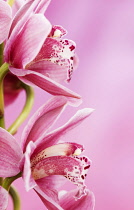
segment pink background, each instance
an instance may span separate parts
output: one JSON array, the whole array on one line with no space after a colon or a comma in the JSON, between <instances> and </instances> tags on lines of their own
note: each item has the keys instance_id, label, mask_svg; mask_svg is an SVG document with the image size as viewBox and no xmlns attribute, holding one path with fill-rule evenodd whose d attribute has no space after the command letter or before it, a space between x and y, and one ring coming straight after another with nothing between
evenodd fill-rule
<instances>
[{"instance_id":1,"label":"pink background","mask_svg":"<svg viewBox=\"0 0 134 210\"><path fill-rule=\"evenodd\" d=\"M74 73L71 82L68 87L83 96L83 104L78 108L90 107L95 108L95 111L90 118L85 121L72 135L69 140L76 141L85 145L86 150L84 154L90 157L92 161L92 166L90 170L86 181L88 188L94 192L96 199L96 210L133 210L134 208L134 143L134 53L134 0L129 0L69 0L65 1L61 0L53 0L47 11L46 15L52 23L61 25L69 31L67 37L73 40L77 43L77 51L80 61L79 68ZM21 195L22 201L22 210L41 210L46 209L34 191L26 192L21 180L15 183ZM24 94L23 97L19 97L17 101L13 105L8 107L6 111L7 125L11 123L11 119L17 115L21 109L20 99L24 101ZM35 103L31 114L52 96L37 88L36 88ZM64 122L76 112L77 108L67 108L60 120L60 123ZM19 130L17 137L20 138L21 132L25 122ZM12 205L10 200L10 205L8 210L10 210Z\"/></svg>"}]
</instances>

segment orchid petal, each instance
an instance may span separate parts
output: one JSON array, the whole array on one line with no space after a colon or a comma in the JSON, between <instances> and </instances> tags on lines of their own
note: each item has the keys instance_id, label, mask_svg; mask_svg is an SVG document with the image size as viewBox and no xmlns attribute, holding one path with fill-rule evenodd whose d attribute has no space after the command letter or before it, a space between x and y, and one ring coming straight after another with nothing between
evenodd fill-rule
<instances>
[{"instance_id":1,"label":"orchid petal","mask_svg":"<svg viewBox=\"0 0 134 210\"><path fill-rule=\"evenodd\" d=\"M64 176L58 175L50 175L52 176L48 176L44 178L36 180L37 185L45 192L46 188L51 190L54 191L59 191L59 188L64 185L67 180Z\"/></svg>"},{"instance_id":2,"label":"orchid petal","mask_svg":"<svg viewBox=\"0 0 134 210\"><path fill-rule=\"evenodd\" d=\"M60 175L64 176L76 185L77 185L79 189L79 193L76 195L78 199L79 198L84 195L85 195L85 185L84 183L87 172L90 166L91 162L87 157L81 157L59 156L53 156L40 160L39 160L37 164L32 166L31 171L32 169L32 175L35 180L41 179L41 178L53 175Z\"/></svg>"},{"instance_id":3,"label":"orchid petal","mask_svg":"<svg viewBox=\"0 0 134 210\"><path fill-rule=\"evenodd\" d=\"M22 137L22 146L25 151L26 146L28 143L28 142L32 140L34 142L40 137L46 133L48 129L52 126L63 110L64 107L67 103L67 99L64 97L60 97L56 96L58 97L54 97L50 100L37 111L32 117L29 121L23 132Z\"/></svg>"},{"instance_id":4,"label":"orchid petal","mask_svg":"<svg viewBox=\"0 0 134 210\"><path fill-rule=\"evenodd\" d=\"M29 191L31 189L32 189L37 185L32 176L31 172L31 168L30 157L36 147L34 143L32 142L33 141L29 142L28 146L27 146L24 158L23 162L24 161L23 165L24 163L23 174L23 178L25 185L26 190Z\"/></svg>"},{"instance_id":5,"label":"orchid petal","mask_svg":"<svg viewBox=\"0 0 134 210\"><path fill-rule=\"evenodd\" d=\"M60 199L60 203L61 207L65 210L83 210L81 209L86 210L92 210L94 209L95 201L94 194L88 190L86 190L86 195L81 197L81 198L76 200L75 197L75 196L78 192L77 191L79 190L75 189L77 190L73 190L63 195Z\"/></svg>"},{"instance_id":6,"label":"orchid petal","mask_svg":"<svg viewBox=\"0 0 134 210\"><path fill-rule=\"evenodd\" d=\"M11 47L10 58L10 63L18 68L22 68L23 67L32 60L33 60L39 51L44 41L49 33L51 29L51 25L49 21L41 14L35 14L28 20L23 28L19 34L17 35L15 40ZM36 29L35 31L35 27L36 25Z\"/></svg>"},{"instance_id":7,"label":"orchid petal","mask_svg":"<svg viewBox=\"0 0 134 210\"><path fill-rule=\"evenodd\" d=\"M32 62L33 63L40 61L45 60L49 61L55 64L56 65L62 66L67 71L66 76L66 80L70 80L74 65L73 67L73 65L75 53L75 44L73 41L69 40L58 39L54 38L48 37L44 43L39 53L38 54ZM30 68L31 70L31 67ZM48 73L49 75L49 72Z\"/></svg>"},{"instance_id":8,"label":"orchid petal","mask_svg":"<svg viewBox=\"0 0 134 210\"><path fill-rule=\"evenodd\" d=\"M31 64L29 64L31 65L25 68L29 69L33 69L32 70L42 74L43 75L47 76L48 77L57 82L65 81L67 78L67 67L64 67L52 62L47 60L41 60L43 61L38 61Z\"/></svg>"},{"instance_id":9,"label":"orchid petal","mask_svg":"<svg viewBox=\"0 0 134 210\"><path fill-rule=\"evenodd\" d=\"M40 152L40 151L57 143L60 139L62 137L65 135L67 136L69 132L70 131L77 126L84 120L91 115L91 113L95 110L90 108L84 108L86 109L79 110L66 124L59 128L47 134L44 138L45 139L40 138L37 143L38 145L38 146L35 151L36 151L36 153Z\"/></svg>"},{"instance_id":10,"label":"orchid petal","mask_svg":"<svg viewBox=\"0 0 134 210\"><path fill-rule=\"evenodd\" d=\"M19 146L16 141L12 135L2 128L0 128L0 177L8 177L13 176L19 173L20 171L19 167L20 165L20 161L22 157L22 152Z\"/></svg>"},{"instance_id":11,"label":"orchid petal","mask_svg":"<svg viewBox=\"0 0 134 210\"><path fill-rule=\"evenodd\" d=\"M41 199L43 203L44 203L47 208L53 210L54 207L55 209L56 210L65 210L61 207L60 206L55 200L55 197L57 196L54 196L51 194L52 197L51 198L49 193L48 196L46 193L41 190L43 189L41 189L37 186L36 185L35 190L36 192Z\"/></svg>"},{"instance_id":12,"label":"orchid petal","mask_svg":"<svg viewBox=\"0 0 134 210\"><path fill-rule=\"evenodd\" d=\"M56 82L49 78L39 73L32 71L24 69L17 69L11 66L9 66L10 71L17 76L21 80L25 83L29 85L34 85L32 84L39 86L39 87L53 95L60 95L68 97L68 102L69 100L70 105L75 106L79 106L81 104L82 100L81 101L81 96L65 87Z\"/></svg>"},{"instance_id":13,"label":"orchid petal","mask_svg":"<svg viewBox=\"0 0 134 210\"><path fill-rule=\"evenodd\" d=\"M0 210L4 210L7 209L8 201L8 191L4 189L4 188L0 186Z\"/></svg>"},{"instance_id":14,"label":"orchid petal","mask_svg":"<svg viewBox=\"0 0 134 210\"><path fill-rule=\"evenodd\" d=\"M47 8L51 1L52 0L44 0L40 1L40 2L37 7L35 11L35 13L40 13L44 14Z\"/></svg>"},{"instance_id":15,"label":"orchid petal","mask_svg":"<svg viewBox=\"0 0 134 210\"><path fill-rule=\"evenodd\" d=\"M52 25L52 29L49 35L49 37L58 38L60 38L67 34L67 32L62 26L58 25L54 25L53 27Z\"/></svg>"},{"instance_id":16,"label":"orchid petal","mask_svg":"<svg viewBox=\"0 0 134 210\"><path fill-rule=\"evenodd\" d=\"M22 77L19 77L19 79L28 84L34 84L41 88L42 89L53 95L60 95L68 97L68 99L71 105L74 106L78 106L81 102L81 96L67 88L56 82L46 76L45 76L33 71L31 71L31 73L26 75Z\"/></svg>"},{"instance_id":17,"label":"orchid petal","mask_svg":"<svg viewBox=\"0 0 134 210\"><path fill-rule=\"evenodd\" d=\"M31 167L32 167L36 164L41 160L45 158L51 157L54 156L61 156L61 155L65 156L69 156L74 155L72 156L79 155L80 155L83 150L83 146L75 143L63 143L55 145L54 145L43 150L43 149L42 147L42 151L37 154L36 155L35 151L31 157Z\"/></svg>"},{"instance_id":18,"label":"orchid petal","mask_svg":"<svg viewBox=\"0 0 134 210\"><path fill-rule=\"evenodd\" d=\"M11 23L12 13L11 8L7 3L2 0L0 0L0 44L7 38L9 31Z\"/></svg>"}]
</instances>

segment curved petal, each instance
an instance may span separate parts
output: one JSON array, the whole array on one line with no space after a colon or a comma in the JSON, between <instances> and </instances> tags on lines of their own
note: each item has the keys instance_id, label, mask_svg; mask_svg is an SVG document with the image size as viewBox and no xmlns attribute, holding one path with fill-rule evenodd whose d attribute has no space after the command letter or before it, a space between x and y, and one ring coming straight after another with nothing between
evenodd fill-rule
<instances>
[{"instance_id":1,"label":"curved petal","mask_svg":"<svg viewBox=\"0 0 134 210\"><path fill-rule=\"evenodd\" d=\"M64 39L60 39L48 37L45 41L40 51L33 61L31 62L34 63L40 61L46 60L51 62L55 64L63 67L67 71L66 76L66 80L70 80L73 71L74 65L73 66L75 53L76 44L71 40ZM30 67L28 68L32 69L32 67ZM49 72L48 73L49 75Z\"/></svg>"},{"instance_id":2,"label":"curved petal","mask_svg":"<svg viewBox=\"0 0 134 210\"><path fill-rule=\"evenodd\" d=\"M37 143L38 146L34 152L38 153L39 152L43 149L44 149L51 146L55 144L59 141L62 136L63 138L63 136L68 134L70 130L71 130L77 126L85 119L90 116L90 115L94 110L95 109L86 108L85 109L79 110L66 124L59 128L47 134L44 138L43 140L41 137Z\"/></svg>"},{"instance_id":3,"label":"curved petal","mask_svg":"<svg viewBox=\"0 0 134 210\"><path fill-rule=\"evenodd\" d=\"M48 191L47 190L48 196L45 192L41 191L43 190L38 187L38 186L34 188L36 192L41 199L43 203L44 203L47 208L53 210L53 208L56 210L64 210L58 203L55 198L57 197L55 195L50 192L49 194ZM50 194L51 193L51 196Z\"/></svg>"},{"instance_id":4,"label":"curved petal","mask_svg":"<svg viewBox=\"0 0 134 210\"><path fill-rule=\"evenodd\" d=\"M23 161L23 167L22 165L23 169L22 167L23 173L23 178L26 190L29 191L29 190L34 188L37 185L32 176L31 172L31 168L30 157L36 147L34 143L32 142L33 141L29 142L28 146L27 146Z\"/></svg>"},{"instance_id":5,"label":"curved petal","mask_svg":"<svg viewBox=\"0 0 134 210\"><path fill-rule=\"evenodd\" d=\"M41 178L53 175L62 175L64 176L76 185L78 186L79 191L77 195L76 196L77 198L81 198L81 196L85 195L85 178L87 174L87 172L90 166L91 162L87 157L79 157L61 156L51 156L53 157L49 157L42 160L39 160L37 164L32 166L31 171L32 169L32 175L35 180L41 179Z\"/></svg>"},{"instance_id":6,"label":"curved petal","mask_svg":"<svg viewBox=\"0 0 134 210\"><path fill-rule=\"evenodd\" d=\"M60 97L56 96L58 97L54 97L41 107L37 111L32 117L29 121L23 132L22 137L22 145L24 152L26 148L26 146L28 143L28 142L32 140L34 142L40 137L46 133L48 129L52 126L63 110L63 109L67 103L67 99L64 97Z\"/></svg>"},{"instance_id":7,"label":"curved petal","mask_svg":"<svg viewBox=\"0 0 134 210\"><path fill-rule=\"evenodd\" d=\"M24 26L20 33L16 36L16 38L12 44L10 51L10 63L17 68L22 68L27 64L33 60L39 51L44 41L48 35L51 29L51 25L49 21L41 14L36 14L32 16L31 16ZM36 27L36 31L35 29Z\"/></svg>"},{"instance_id":8,"label":"curved petal","mask_svg":"<svg viewBox=\"0 0 134 210\"><path fill-rule=\"evenodd\" d=\"M7 38L9 31L11 23L12 15L11 7L5 2L2 0L0 2L0 44Z\"/></svg>"},{"instance_id":9,"label":"curved petal","mask_svg":"<svg viewBox=\"0 0 134 210\"><path fill-rule=\"evenodd\" d=\"M61 66L56 63L52 63L51 61L45 60L41 60L43 61L38 61L34 63L30 64L31 65L25 68L27 68L42 74L48 77L57 82L61 82L66 80L67 78L67 67L65 67Z\"/></svg>"},{"instance_id":10,"label":"curved petal","mask_svg":"<svg viewBox=\"0 0 134 210\"><path fill-rule=\"evenodd\" d=\"M19 79L20 79L26 83L28 82L26 81L29 81L34 84L41 88L42 89L53 95L60 95L68 97L68 99L72 106L78 106L81 102L81 96L67 88L63 86L49 78L36 72L31 72L31 73L23 77L19 77Z\"/></svg>"},{"instance_id":11,"label":"curved petal","mask_svg":"<svg viewBox=\"0 0 134 210\"><path fill-rule=\"evenodd\" d=\"M16 141L12 135L2 128L0 128L0 177L8 177L13 176L19 173L20 171L19 167L20 165L20 161L22 157L22 152L19 146Z\"/></svg>"},{"instance_id":12,"label":"curved petal","mask_svg":"<svg viewBox=\"0 0 134 210\"><path fill-rule=\"evenodd\" d=\"M76 200L75 197L75 196L78 192L77 188L76 190L71 190L73 191L68 192L61 197L60 199L60 203L61 207L65 210L83 210L81 209L86 210L94 210L95 202L95 198L93 193L88 190L86 190L86 195L81 197L81 198Z\"/></svg>"},{"instance_id":13,"label":"curved petal","mask_svg":"<svg viewBox=\"0 0 134 210\"><path fill-rule=\"evenodd\" d=\"M48 1L50 0L45 0L39 1L41 0L36 0L32 1L30 0L22 7L21 8L15 16L15 18L13 20L10 30L9 37L10 35L9 39L6 44L4 53L5 57L5 61L8 62L9 62L10 58L10 51L12 44L12 42L13 44L16 38L16 35L20 32L24 25L28 20L31 16L31 15L36 13L36 10L41 3L42 1L42 7L43 5L42 10L44 7L44 12L48 4Z\"/></svg>"},{"instance_id":14,"label":"curved petal","mask_svg":"<svg viewBox=\"0 0 134 210\"><path fill-rule=\"evenodd\" d=\"M4 188L0 186L0 210L4 210L7 209L8 201L8 191L4 189Z\"/></svg>"},{"instance_id":15,"label":"curved petal","mask_svg":"<svg viewBox=\"0 0 134 210\"><path fill-rule=\"evenodd\" d=\"M24 5L25 1L26 0L15 0L12 6L13 17L14 16L15 16L19 9Z\"/></svg>"},{"instance_id":16,"label":"curved petal","mask_svg":"<svg viewBox=\"0 0 134 210\"><path fill-rule=\"evenodd\" d=\"M40 187L43 192L45 192L46 188L50 190L55 191L55 192L58 191L61 186L63 186L67 180L64 176L58 175L50 175L52 176L48 176L44 178L36 180L37 185Z\"/></svg>"},{"instance_id":17,"label":"curved petal","mask_svg":"<svg viewBox=\"0 0 134 210\"><path fill-rule=\"evenodd\" d=\"M84 150L82 145L80 145L76 143L71 143L65 142L67 143L62 143L48 147L45 149L41 148L43 149L38 153L33 152L32 156L31 157L31 167L32 167L36 164L41 160L45 158L46 158L54 156L73 156L80 155L83 150Z\"/></svg>"}]
</instances>

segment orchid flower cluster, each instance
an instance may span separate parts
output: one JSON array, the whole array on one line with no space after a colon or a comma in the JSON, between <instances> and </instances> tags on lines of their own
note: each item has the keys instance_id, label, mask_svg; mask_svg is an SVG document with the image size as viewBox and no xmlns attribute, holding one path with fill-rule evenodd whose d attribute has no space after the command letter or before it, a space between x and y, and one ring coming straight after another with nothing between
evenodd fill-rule
<instances>
[{"instance_id":1,"label":"orchid flower cluster","mask_svg":"<svg viewBox=\"0 0 134 210\"><path fill-rule=\"evenodd\" d=\"M60 83L64 81L69 82L73 72L78 64L78 59L75 50L76 46L74 41L62 38L67 34L65 29L58 25L52 25L44 14L51 0L0 0L0 93L0 210L7 210L8 202L8 196L10 195L13 201L14 210L20 210L20 201L17 192L12 183L17 179L22 177L25 187L27 191L34 189L36 193L40 198L46 208L50 210L94 210L94 194L86 188L85 179L91 163L88 157L80 156L84 149L84 147L76 142L64 142L63 137L67 136L69 132L90 116L93 111L90 107L80 110L66 123L62 126L54 130L50 130L64 110L67 105L72 106L78 106L81 102L81 96L67 88ZM37 86L54 96L50 100L39 108L31 118L22 132L21 140L17 140L14 136L20 126L28 116L34 101L34 97L33 86ZM26 95L26 99L24 107L22 111L18 117L8 129L5 128L5 120L4 115L5 107L12 103L23 90L25 90ZM76 185L75 189L67 192L60 190L63 185L67 180Z\"/></svg>"}]
</instances>

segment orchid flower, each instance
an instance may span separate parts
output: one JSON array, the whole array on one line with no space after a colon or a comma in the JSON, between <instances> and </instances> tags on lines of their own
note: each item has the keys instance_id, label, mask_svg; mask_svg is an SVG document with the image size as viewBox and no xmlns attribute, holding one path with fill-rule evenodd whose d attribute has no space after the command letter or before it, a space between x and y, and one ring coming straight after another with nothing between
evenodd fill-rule
<instances>
[{"instance_id":1,"label":"orchid flower","mask_svg":"<svg viewBox=\"0 0 134 210\"><path fill-rule=\"evenodd\" d=\"M2 43L5 39L6 41L4 52L4 58L5 62L9 64L9 70L25 83L39 86L39 87L53 95L63 95L67 97L76 99L82 98L77 94L60 84L59 82L66 80L70 81L73 70L77 65L77 58L75 55L75 44L73 41L61 38L66 32L62 27L58 26L52 26L49 21L45 18L44 14L50 0L37 0L33 1L29 1L22 6L13 18L11 18L11 8L4 1L4 14L0 16L0 22L1 28L0 37L0 43ZM3 0L0 0L0 8L3 4ZM7 29L3 36L3 31L5 31L5 26ZM3 19L3 17L7 19L6 23ZM10 17L8 16L10 11Z\"/></svg>"},{"instance_id":2,"label":"orchid flower","mask_svg":"<svg viewBox=\"0 0 134 210\"><path fill-rule=\"evenodd\" d=\"M14 176L20 172L22 172L25 185L27 190L34 189L40 197L45 205L50 209L64 209L64 202L63 202L66 197L71 200L72 206L74 205L74 209L76 209L77 202L82 204L82 206L86 205L87 207L87 202L92 203L89 209L93 209L94 204L94 198L92 194L87 190L85 183L85 179L88 170L90 166L91 162L87 157L78 157L84 149L83 150L83 146L76 143L67 142L63 142L64 137L67 137L68 133L78 125L92 113L93 109L84 109L79 111L64 125L52 131L49 130L55 122L57 120L67 104L67 98L58 96L53 98L47 103L38 110L29 121L23 132L22 137L22 144L20 148L14 137L5 130L0 127L0 145L1 143L0 152L1 153L0 160L1 164L0 175L2 177L7 177ZM58 188L66 181L64 180L69 180L77 186L77 191L68 193L60 198L58 194ZM71 199L72 195L76 198Z\"/></svg>"}]
</instances>

